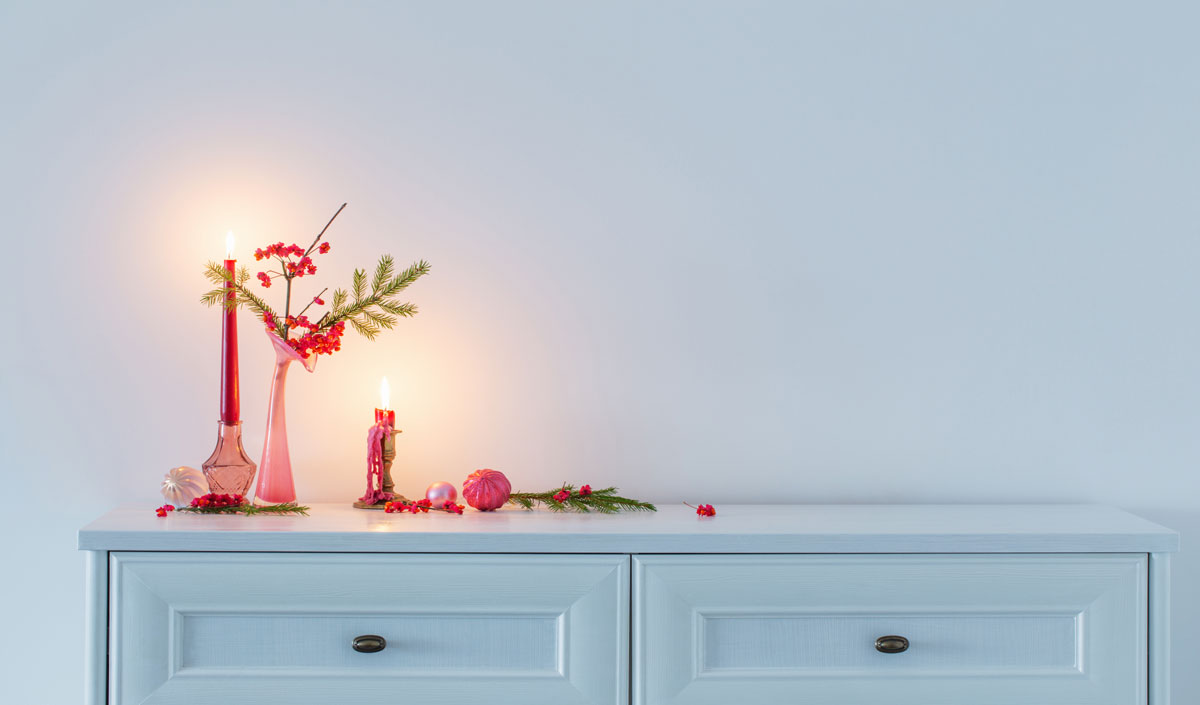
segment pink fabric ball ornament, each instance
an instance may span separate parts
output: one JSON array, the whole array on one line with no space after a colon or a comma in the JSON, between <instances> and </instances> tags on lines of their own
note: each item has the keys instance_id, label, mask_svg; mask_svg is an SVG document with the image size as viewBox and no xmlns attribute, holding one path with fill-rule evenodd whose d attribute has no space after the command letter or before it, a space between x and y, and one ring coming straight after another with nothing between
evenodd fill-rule
<instances>
[{"instance_id":1,"label":"pink fabric ball ornament","mask_svg":"<svg viewBox=\"0 0 1200 705\"><path fill-rule=\"evenodd\" d=\"M480 511L492 511L504 505L510 497L511 491L511 484L503 473L490 469L480 469L468 476L463 485L462 493L465 500L470 506Z\"/></svg>"}]
</instances>

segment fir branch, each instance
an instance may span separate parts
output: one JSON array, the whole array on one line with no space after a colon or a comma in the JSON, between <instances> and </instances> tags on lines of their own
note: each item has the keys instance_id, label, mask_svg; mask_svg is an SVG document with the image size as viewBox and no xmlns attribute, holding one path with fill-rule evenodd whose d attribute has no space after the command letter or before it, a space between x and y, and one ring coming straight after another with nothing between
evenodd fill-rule
<instances>
[{"instance_id":1,"label":"fir branch","mask_svg":"<svg viewBox=\"0 0 1200 705\"><path fill-rule=\"evenodd\" d=\"M617 487L611 487L595 490L588 494L580 494L572 484L565 484L559 488L543 492L513 492L507 502L530 511L537 504L543 505L551 512L572 512L587 513L593 511L606 514L610 514L627 511L658 511L654 504L617 495ZM564 490L570 495L563 502L554 497Z\"/></svg>"},{"instance_id":2,"label":"fir branch","mask_svg":"<svg viewBox=\"0 0 1200 705\"><path fill-rule=\"evenodd\" d=\"M379 308L388 313L398 316L407 317L411 317L417 313L417 308L414 304L408 303L397 303L385 301L378 304Z\"/></svg>"},{"instance_id":3,"label":"fir branch","mask_svg":"<svg viewBox=\"0 0 1200 705\"><path fill-rule=\"evenodd\" d=\"M258 506L248 503L244 503L240 505L219 507L179 507L174 510L178 512L200 514L238 514L251 515L268 514L273 515L294 514L308 516L309 507L300 505L292 502L282 504Z\"/></svg>"},{"instance_id":4,"label":"fir branch","mask_svg":"<svg viewBox=\"0 0 1200 705\"><path fill-rule=\"evenodd\" d=\"M348 294L345 289L338 288L333 292L331 299L331 311L336 314L343 308L347 302Z\"/></svg>"},{"instance_id":5,"label":"fir branch","mask_svg":"<svg viewBox=\"0 0 1200 705\"><path fill-rule=\"evenodd\" d=\"M392 279L385 291L380 292L383 297L386 298L394 295L405 289L411 284L421 277L429 273L431 267L427 261L421 260L409 267Z\"/></svg>"},{"instance_id":6,"label":"fir branch","mask_svg":"<svg viewBox=\"0 0 1200 705\"><path fill-rule=\"evenodd\" d=\"M354 318L346 318L345 320L349 322L352 328L369 340L374 340L380 332L379 328L369 322Z\"/></svg>"},{"instance_id":7,"label":"fir branch","mask_svg":"<svg viewBox=\"0 0 1200 705\"><path fill-rule=\"evenodd\" d=\"M352 290L354 298L353 303L346 303L345 296L338 298L338 291L334 295L334 304L332 312L324 321L322 327L328 327L345 320L359 333L369 339L374 339L382 330L394 327L398 321L398 317L411 317L417 313L417 308L414 304L395 301L394 297L430 270L430 264L422 259L395 276L391 276L394 266L392 258L385 254L378 264L370 296L366 291L366 271L355 269Z\"/></svg>"},{"instance_id":8,"label":"fir branch","mask_svg":"<svg viewBox=\"0 0 1200 705\"><path fill-rule=\"evenodd\" d=\"M393 329L398 321L396 317L385 313L381 313L376 311L367 310L363 312L363 316L382 329Z\"/></svg>"},{"instance_id":9,"label":"fir branch","mask_svg":"<svg viewBox=\"0 0 1200 705\"><path fill-rule=\"evenodd\" d=\"M232 281L232 277L223 264L211 260L206 263L204 274L206 278L213 284L219 284L223 286L226 282Z\"/></svg>"},{"instance_id":10,"label":"fir branch","mask_svg":"<svg viewBox=\"0 0 1200 705\"><path fill-rule=\"evenodd\" d=\"M353 275L352 282L352 289L356 305L365 297L366 275L365 270L355 269Z\"/></svg>"},{"instance_id":11,"label":"fir branch","mask_svg":"<svg viewBox=\"0 0 1200 705\"><path fill-rule=\"evenodd\" d=\"M372 296L378 296L382 288L387 284L394 274L394 260L391 255L384 254L379 260L372 283Z\"/></svg>"},{"instance_id":12,"label":"fir branch","mask_svg":"<svg viewBox=\"0 0 1200 705\"><path fill-rule=\"evenodd\" d=\"M256 295L245 285L249 278L249 271L244 266L234 278L222 265L210 261L206 266L205 276L215 283L220 283L221 287L210 291L201 298L201 302L211 307L223 302L227 310L233 310L244 305L262 319L264 315L269 314L278 331L280 327L280 321L277 315L266 302ZM227 298L229 291L224 285L229 282L233 282L233 290L236 294L232 301Z\"/></svg>"},{"instance_id":13,"label":"fir branch","mask_svg":"<svg viewBox=\"0 0 1200 705\"><path fill-rule=\"evenodd\" d=\"M207 306L211 307L220 303L226 299L228 292L225 288L221 288L213 289L201 297L201 302Z\"/></svg>"}]
</instances>

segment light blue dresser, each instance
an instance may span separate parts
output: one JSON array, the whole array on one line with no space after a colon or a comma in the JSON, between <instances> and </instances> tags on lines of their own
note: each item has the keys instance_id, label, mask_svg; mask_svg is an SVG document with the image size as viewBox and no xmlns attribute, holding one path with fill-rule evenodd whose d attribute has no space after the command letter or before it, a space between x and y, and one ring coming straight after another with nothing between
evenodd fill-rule
<instances>
[{"instance_id":1,"label":"light blue dresser","mask_svg":"<svg viewBox=\"0 0 1200 705\"><path fill-rule=\"evenodd\" d=\"M1178 549L1178 534L1118 509L1092 506L909 505L719 506L717 518L698 518L687 507L668 507L656 514L604 516L515 511L410 516L317 504L309 517L156 516L145 509L113 511L80 531L79 547L89 553L87 701L91 705L239 703L335 704L365 702L689 705L756 703L825 705L1168 705L1169 554Z\"/></svg>"}]
</instances>

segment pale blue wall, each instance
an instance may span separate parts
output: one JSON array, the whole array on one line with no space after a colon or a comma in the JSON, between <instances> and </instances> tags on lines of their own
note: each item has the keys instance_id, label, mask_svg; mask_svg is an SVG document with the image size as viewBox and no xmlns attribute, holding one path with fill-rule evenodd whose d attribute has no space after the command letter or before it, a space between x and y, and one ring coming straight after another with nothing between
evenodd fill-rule
<instances>
[{"instance_id":1,"label":"pale blue wall","mask_svg":"<svg viewBox=\"0 0 1200 705\"><path fill-rule=\"evenodd\" d=\"M242 233L242 256L259 243L306 238L346 199L323 285L383 251L433 261L436 273L411 291L423 314L376 345L351 338L346 350L292 383L289 412L302 499L339 502L361 492L361 442L379 375L391 376L405 433L402 453L409 490L492 465L529 490L569 480L611 483L658 501L1108 502L1184 531L1175 587L1186 598L1200 581L1198 304L1200 244L1200 14L1191 3L1002 2L554 3L7 3L0 5L0 190L8 340L2 347L5 564L36 566L4 580L0 669L13 702L75 702L82 683L74 657L33 647L47 631L77 636L82 626L82 559L72 551L76 528L115 504L156 505L156 480L171 464L199 464L211 448L216 408L216 316L197 305L200 262L220 255L225 229ZM266 343L246 316L242 364L248 444L259 450L269 361ZM1200 689L1185 633L1200 630L1200 606L1176 600L1176 697L1188 703Z\"/></svg>"}]
</instances>

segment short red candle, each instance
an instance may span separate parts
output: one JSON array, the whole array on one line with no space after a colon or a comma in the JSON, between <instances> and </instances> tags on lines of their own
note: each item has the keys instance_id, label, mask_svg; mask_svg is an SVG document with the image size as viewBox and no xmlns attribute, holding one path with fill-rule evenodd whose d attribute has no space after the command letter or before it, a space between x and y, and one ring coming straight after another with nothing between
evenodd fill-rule
<instances>
[{"instance_id":1,"label":"short red candle","mask_svg":"<svg viewBox=\"0 0 1200 705\"><path fill-rule=\"evenodd\" d=\"M228 426L240 422L240 405L238 375L238 354L236 309L223 308L221 390L220 421ZM236 276L236 259L224 259L224 266L231 276ZM226 301L231 302L236 298L233 282L229 280L226 284ZM232 232L228 239L228 249L227 256L231 255L232 245Z\"/></svg>"},{"instance_id":2,"label":"short red candle","mask_svg":"<svg viewBox=\"0 0 1200 705\"><path fill-rule=\"evenodd\" d=\"M390 386L385 376L381 381L380 388L380 398L382 408L375 408L374 413L375 423L378 424L382 421L386 421L387 425L394 429L395 425L395 411L390 409Z\"/></svg>"},{"instance_id":3,"label":"short red candle","mask_svg":"<svg viewBox=\"0 0 1200 705\"><path fill-rule=\"evenodd\" d=\"M387 425L393 428L395 427L395 410L387 410L376 408L374 412L375 423L377 424L386 418Z\"/></svg>"}]
</instances>

